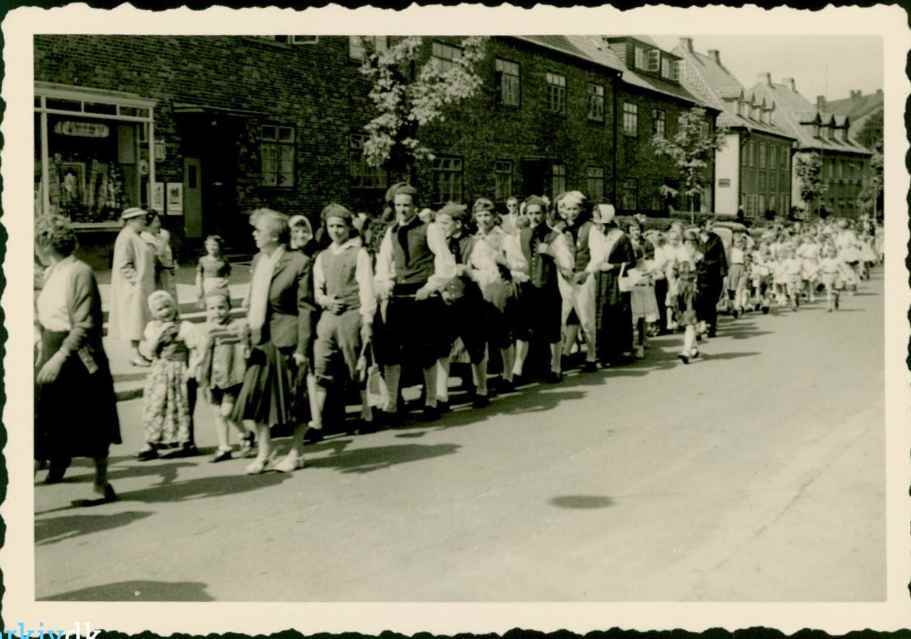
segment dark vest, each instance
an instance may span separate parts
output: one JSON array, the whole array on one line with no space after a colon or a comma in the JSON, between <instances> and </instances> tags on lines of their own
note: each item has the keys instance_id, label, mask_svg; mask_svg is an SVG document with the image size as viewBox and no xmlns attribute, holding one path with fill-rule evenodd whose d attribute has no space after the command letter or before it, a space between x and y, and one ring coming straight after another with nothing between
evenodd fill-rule
<instances>
[{"instance_id":1,"label":"dark vest","mask_svg":"<svg viewBox=\"0 0 911 639\"><path fill-rule=\"evenodd\" d=\"M533 228L525 228L521 230L520 237L521 248L529 266L529 281L534 287L541 288L556 283L557 273L557 267L555 259L549 255L537 254L536 247L539 242L550 244L556 239L558 232L544 225Z\"/></svg>"},{"instance_id":2,"label":"dark vest","mask_svg":"<svg viewBox=\"0 0 911 639\"><path fill-rule=\"evenodd\" d=\"M571 227L567 227L566 232L571 238L574 258L574 271L577 273L585 271L590 259L589 241L588 241L592 226L590 220Z\"/></svg>"},{"instance_id":3,"label":"dark vest","mask_svg":"<svg viewBox=\"0 0 911 639\"><path fill-rule=\"evenodd\" d=\"M357 258L360 247L352 244L339 254L335 254L328 248L321 253L321 262L326 283L326 293L344 304L346 310L360 308L359 286L356 278Z\"/></svg>"},{"instance_id":4,"label":"dark vest","mask_svg":"<svg viewBox=\"0 0 911 639\"><path fill-rule=\"evenodd\" d=\"M393 255L395 270L395 284L408 289L416 290L425 284L433 274L434 268L434 256L427 243L427 225L416 216L408 224L403 227L396 225L391 228Z\"/></svg>"}]
</instances>

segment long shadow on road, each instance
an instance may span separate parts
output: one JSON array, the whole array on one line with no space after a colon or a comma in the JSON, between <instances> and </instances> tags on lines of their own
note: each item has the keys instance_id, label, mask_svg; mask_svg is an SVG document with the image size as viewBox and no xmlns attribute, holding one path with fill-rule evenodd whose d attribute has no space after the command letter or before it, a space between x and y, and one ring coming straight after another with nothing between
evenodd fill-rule
<instances>
[{"instance_id":1,"label":"long shadow on road","mask_svg":"<svg viewBox=\"0 0 911 639\"><path fill-rule=\"evenodd\" d=\"M38 600L55 601L213 601L213 597L206 592L207 584L202 582L172 582L141 580L132 580L112 583L89 587L49 596L38 596Z\"/></svg>"},{"instance_id":2,"label":"long shadow on road","mask_svg":"<svg viewBox=\"0 0 911 639\"><path fill-rule=\"evenodd\" d=\"M367 473L388 468L400 464L414 462L452 454L458 451L461 446L454 444L439 444L431 445L409 444L396 444L349 450L344 450L326 457L314 459L307 459L306 466L310 468L329 468L336 469L344 473Z\"/></svg>"},{"instance_id":3,"label":"long shadow on road","mask_svg":"<svg viewBox=\"0 0 911 639\"><path fill-rule=\"evenodd\" d=\"M46 545L62 541L66 541L82 535L111 529L130 524L153 514L147 511L127 511L106 515L89 514L83 515L74 515L35 519L35 539L36 545Z\"/></svg>"}]
</instances>

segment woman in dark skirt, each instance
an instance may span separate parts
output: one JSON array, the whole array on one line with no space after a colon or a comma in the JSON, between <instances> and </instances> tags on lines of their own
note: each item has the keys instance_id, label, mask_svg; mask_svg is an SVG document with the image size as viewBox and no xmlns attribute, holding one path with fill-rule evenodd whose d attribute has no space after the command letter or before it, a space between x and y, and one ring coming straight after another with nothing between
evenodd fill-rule
<instances>
[{"instance_id":1,"label":"woman in dark skirt","mask_svg":"<svg viewBox=\"0 0 911 639\"><path fill-rule=\"evenodd\" d=\"M301 418L303 380L310 371L315 330L316 305L313 295L312 260L304 252L288 250L289 233L288 218L282 214L268 209L255 211L251 218L255 242L260 251L255 257L251 269L250 290L246 301L247 315L253 348L249 358L243 384L231 419L251 421L256 424L258 456L246 469L247 474L258 474L267 470L272 454L270 429L279 425L294 425L292 446L285 459L270 468L288 473L302 466L302 453L306 424Z\"/></svg>"},{"instance_id":2,"label":"woman in dark skirt","mask_svg":"<svg viewBox=\"0 0 911 639\"><path fill-rule=\"evenodd\" d=\"M102 343L102 304L96 279L90 267L75 257L76 237L67 219L60 216L44 216L36 219L35 245L38 258L47 267L42 288L36 303L41 342L36 367L35 410L35 459L39 462L50 461L49 482L60 481L71 457L90 457L95 465L94 498L73 501L74 506L87 506L114 501L117 495L107 480L108 446L121 443L112 375Z\"/></svg>"},{"instance_id":3,"label":"woman in dark skirt","mask_svg":"<svg viewBox=\"0 0 911 639\"><path fill-rule=\"evenodd\" d=\"M596 272L596 327L598 358L604 365L617 364L624 356L632 354L633 344L633 334L632 311L629 292L621 292L619 286L619 278L624 269L631 268L635 261L634 250L630 239L618 226L615 220L615 211L612 205L598 205L593 213L596 223L603 234L594 245L600 245L598 249L592 248L592 260L601 262L592 269Z\"/></svg>"}]
</instances>

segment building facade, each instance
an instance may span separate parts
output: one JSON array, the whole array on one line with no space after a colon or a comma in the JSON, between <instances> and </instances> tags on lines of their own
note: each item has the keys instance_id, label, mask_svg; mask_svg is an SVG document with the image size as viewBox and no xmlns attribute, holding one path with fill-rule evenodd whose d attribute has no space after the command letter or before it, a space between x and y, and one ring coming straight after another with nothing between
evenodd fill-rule
<instances>
[{"instance_id":1,"label":"building facade","mask_svg":"<svg viewBox=\"0 0 911 639\"><path fill-rule=\"evenodd\" d=\"M791 157L796 148L796 138L789 134L777 120L777 104L766 97L745 91L740 82L723 64L719 50L710 50L704 53L695 50L692 38L681 38L674 51L682 60L681 81L692 92L720 109L716 126L726 129L725 144L716 154L716 171L714 185L716 212L733 216L741 207L747 217L788 213L791 205Z\"/></svg>"}]
</instances>

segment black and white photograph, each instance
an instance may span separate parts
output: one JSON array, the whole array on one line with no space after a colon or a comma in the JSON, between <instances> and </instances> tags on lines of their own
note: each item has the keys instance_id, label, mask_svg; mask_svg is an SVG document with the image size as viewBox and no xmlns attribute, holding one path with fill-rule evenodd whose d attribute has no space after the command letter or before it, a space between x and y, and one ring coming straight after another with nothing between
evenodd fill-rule
<instances>
[{"instance_id":1,"label":"black and white photograph","mask_svg":"<svg viewBox=\"0 0 911 639\"><path fill-rule=\"evenodd\" d=\"M220 34L198 16L175 32L124 20L125 28L37 27L28 41L33 112L22 124L32 148L33 192L4 178L25 205L7 211L30 244L8 253L5 269L34 269L32 299L4 297L14 354L28 354L20 327L32 320L32 366L5 367L23 393L7 399L27 416L10 436L23 469L31 450L32 473L11 474L11 495L22 502L34 602L486 602L887 604L907 567L890 565L887 525L906 530L888 508L894 489L907 496L887 426L887 360L903 361L905 328L890 333L888 315L905 315L907 207L897 181L884 190L890 161L904 180L905 135L888 119L903 108L906 84L892 84L888 49L909 44L906 27L888 36L870 27L779 30L771 22L707 32L684 20L562 23L433 24L425 31L377 22L374 35L348 35L355 27L333 13L334 25L289 20L272 34L232 16ZM3 158L28 168L27 147ZM906 378L894 405L906 409Z\"/></svg>"}]
</instances>

